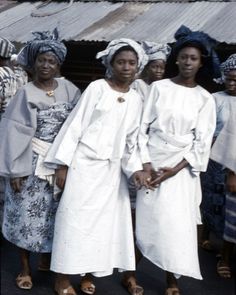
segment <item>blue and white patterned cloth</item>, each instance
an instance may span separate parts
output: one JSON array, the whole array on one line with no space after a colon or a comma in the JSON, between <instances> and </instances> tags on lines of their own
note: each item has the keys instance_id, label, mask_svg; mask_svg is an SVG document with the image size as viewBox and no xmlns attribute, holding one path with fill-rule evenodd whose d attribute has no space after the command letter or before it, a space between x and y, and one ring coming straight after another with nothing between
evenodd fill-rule
<instances>
[{"instance_id":1,"label":"blue and white patterned cloth","mask_svg":"<svg viewBox=\"0 0 236 295\"><path fill-rule=\"evenodd\" d=\"M59 203L53 197L53 188L47 181L40 179L33 174L25 178L21 193L14 193L11 188L9 181L7 182L6 193L6 197L4 209L3 234L6 239L21 248L34 252L39 252L46 253L51 252L55 214ZM72 109L73 105L70 103L58 103L38 112L37 121L37 129L35 135L35 137L48 142L52 142L58 133L60 128ZM32 165L35 170L38 155L34 153Z\"/></svg>"}]
</instances>

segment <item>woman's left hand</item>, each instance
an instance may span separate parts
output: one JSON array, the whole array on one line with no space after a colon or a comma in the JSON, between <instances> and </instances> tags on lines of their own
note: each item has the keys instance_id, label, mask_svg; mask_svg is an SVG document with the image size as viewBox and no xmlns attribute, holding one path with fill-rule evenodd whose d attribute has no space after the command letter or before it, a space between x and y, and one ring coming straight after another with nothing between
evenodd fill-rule
<instances>
[{"instance_id":1,"label":"woman's left hand","mask_svg":"<svg viewBox=\"0 0 236 295\"><path fill-rule=\"evenodd\" d=\"M167 179L171 177L172 177L177 174L177 172L175 168L165 167L161 168L156 172L156 178L150 182L151 187L152 186L156 186L160 184Z\"/></svg>"},{"instance_id":2,"label":"woman's left hand","mask_svg":"<svg viewBox=\"0 0 236 295\"><path fill-rule=\"evenodd\" d=\"M230 171L227 173L226 186L227 191L231 192L232 193L236 193L236 174L234 172Z\"/></svg>"},{"instance_id":3,"label":"woman's left hand","mask_svg":"<svg viewBox=\"0 0 236 295\"><path fill-rule=\"evenodd\" d=\"M64 188L67 175L68 167L66 166L61 166L57 169L56 168L55 174L56 180L56 184L62 191Z\"/></svg>"}]
</instances>

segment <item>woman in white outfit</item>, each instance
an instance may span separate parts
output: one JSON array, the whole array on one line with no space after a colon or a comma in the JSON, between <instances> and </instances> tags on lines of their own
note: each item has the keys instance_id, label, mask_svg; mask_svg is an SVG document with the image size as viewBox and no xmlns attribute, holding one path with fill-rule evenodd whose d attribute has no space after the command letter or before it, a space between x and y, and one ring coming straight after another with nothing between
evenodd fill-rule
<instances>
[{"instance_id":1,"label":"woman in white outfit","mask_svg":"<svg viewBox=\"0 0 236 295\"><path fill-rule=\"evenodd\" d=\"M215 127L215 107L214 100L210 93L196 83L196 75L201 67L205 67L203 55L208 55L209 51L205 44L211 38L202 32L192 32L183 25L176 33L177 40L174 51L179 72L176 77L155 82L151 86L150 92L145 104L139 140L140 152L144 170L151 175L150 185L157 188L153 190L142 189L138 192L136 208L136 230L137 244L143 255L156 265L166 271L167 277L167 284L166 295L179 295L180 293L176 279L183 275L198 279L202 279L199 266L197 247L197 225L200 221L199 207L201 200L201 191L199 173L206 170L212 138Z\"/></svg>"},{"instance_id":2,"label":"woman in white outfit","mask_svg":"<svg viewBox=\"0 0 236 295\"><path fill-rule=\"evenodd\" d=\"M57 171L58 178L57 183L61 188L65 185L56 217L51 268L54 272L58 273L55 286L55 290L58 295L67 294L73 295L77 293L69 282L68 274L92 274L98 277L111 275L115 267L121 270L135 270L135 262L131 216L128 188L124 173L129 177L137 170L143 169L141 163L133 161L136 151L137 134L139 130L142 107L140 96L130 86L137 71L142 68L147 58L142 48L135 41L128 39L112 40L105 50L97 54L97 58L101 58L107 69L106 78L92 82L84 92L74 111L65 123L63 130L59 134L46 160L47 162L62 165ZM81 291L87 294L94 294L95 287L88 275L81 285Z\"/></svg>"}]
</instances>

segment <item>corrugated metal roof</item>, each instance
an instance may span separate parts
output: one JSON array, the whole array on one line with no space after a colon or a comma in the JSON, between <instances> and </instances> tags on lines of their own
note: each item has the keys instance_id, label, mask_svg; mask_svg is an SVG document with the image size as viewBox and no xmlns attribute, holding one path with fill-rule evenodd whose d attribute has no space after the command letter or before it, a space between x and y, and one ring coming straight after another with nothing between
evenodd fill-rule
<instances>
[{"instance_id":1,"label":"corrugated metal roof","mask_svg":"<svg viewBox=\"0 0 236 295\"><path fill-rule=\"evenodd\" d=\"M214 38L221 42L225 42L229 44L236 44L236 36L235 32L236 22L236 2L217 2L207 1L191 2L187 3L183 2L133 2L117 2L115 3L103 1L97 2L75 2L70 7L50 16L42 17L32 17L31 13L40 2L31 3L27 1L0 13L0 35L8 38L13 41L24 43L32 38L31 31L39 31L52 29L58 26L61 38L67 41L78 41L82 40L91 41L109 41L115 38L125 37L134 39L138 41L145 40L173 43L174 39L173 35L178 27L183 24L194 30L201 30L209 34ZM65 8L69 2L52 2L39 10L43 13L50 13Z\"/></svg>"}]
</instances>

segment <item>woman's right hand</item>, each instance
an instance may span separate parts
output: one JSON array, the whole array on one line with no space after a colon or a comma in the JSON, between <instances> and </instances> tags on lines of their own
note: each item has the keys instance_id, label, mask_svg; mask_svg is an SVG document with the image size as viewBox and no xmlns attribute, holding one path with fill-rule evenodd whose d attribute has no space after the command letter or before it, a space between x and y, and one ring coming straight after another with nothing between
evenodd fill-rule
<instances>
[{"instance_id":1,"label":"woman's right hand","mask_svg":"<svg viewBox=\"0 0 236 295\"><path fill-rule=\"evenodd\" d=\"M10 180L10 184L15 193L21 192L22 185L24 178L25 177L19 177L17 178L11 178Z\"/></svg>"},{"instance_id":2,"label":"woman's right hand","mask_svg":"<svg viewBox=\"0 0 236 295\"><path fill-rule=\"evenodd\" d=\"M55 174L56 180L56 184L62 191L64 188L67 175L68 167L66 166L60 166L60 167L56 169Z\"/></svg>"}]
</instances>

